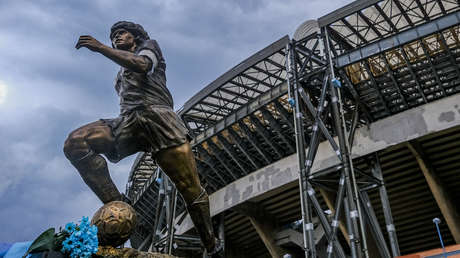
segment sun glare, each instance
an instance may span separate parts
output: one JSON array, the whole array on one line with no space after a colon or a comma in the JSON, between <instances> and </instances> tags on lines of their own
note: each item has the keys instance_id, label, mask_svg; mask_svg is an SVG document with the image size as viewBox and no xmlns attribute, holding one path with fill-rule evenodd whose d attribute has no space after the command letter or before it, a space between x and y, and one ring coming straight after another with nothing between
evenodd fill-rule
<instances>
[{"instance_id":1,"label":"sun glare","mask_svg":"<svg viewBox=\"0 0 460 258\"><path fill-rule=\"evenodd\" d=\"M4 103L6 99L7 93L7 85L4 83L0 81L0 104Z\"/></svg>"}]
</instances>

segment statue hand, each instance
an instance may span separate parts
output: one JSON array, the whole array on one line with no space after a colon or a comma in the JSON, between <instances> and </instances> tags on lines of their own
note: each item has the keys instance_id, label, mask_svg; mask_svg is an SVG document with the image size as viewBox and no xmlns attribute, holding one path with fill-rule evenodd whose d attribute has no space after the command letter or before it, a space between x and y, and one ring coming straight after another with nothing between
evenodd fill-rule
<instances>
[{"instance_id":1,"label":"statue hand","mask_svg":"<svg viewBox=\"0 0 460 258\"><path fill-rule=\"evenodd\" d=\"M84 36L80 36L78 41L75 47L76 49L80 49L81 47L85 47L92 51L99 51L104 45L97 40L91 36L87 35L82 35Z\"/></svg>"}]
</instances>

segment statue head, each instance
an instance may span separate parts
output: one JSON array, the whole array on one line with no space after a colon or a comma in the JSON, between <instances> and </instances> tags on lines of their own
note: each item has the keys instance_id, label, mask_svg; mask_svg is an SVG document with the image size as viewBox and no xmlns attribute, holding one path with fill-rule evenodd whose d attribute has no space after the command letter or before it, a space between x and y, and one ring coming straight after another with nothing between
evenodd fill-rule
<instances>
[{"instance_id":1,"label":"statue head","mask_svg":"<svg viewBox=\"0 0 460 258\"><path fill-rule=\"evenodd\" d=\"M134 41L137 46L141 45L144 41L150 39L147 32L145 31L141 25L133 23L134 22L124 21L119 21L114 24L111 28L110 34L110 38L112 42L112 47L116 47L114 43L115 36L121 31L125 31L130 33L134 38Z\"/></svg>"}]
</instances>

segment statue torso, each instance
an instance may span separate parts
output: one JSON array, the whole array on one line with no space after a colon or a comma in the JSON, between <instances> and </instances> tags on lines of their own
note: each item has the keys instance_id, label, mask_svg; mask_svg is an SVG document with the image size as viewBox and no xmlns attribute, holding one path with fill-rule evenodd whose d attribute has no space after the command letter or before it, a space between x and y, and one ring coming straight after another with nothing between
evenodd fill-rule
<instances>
[{"instance_id":1,"label":"statue torso","mask_svg":"<svg viewBox=\"0 0 460 258\"><path fill-rule=\"evenodd\" d=\"M156 67L146 74L133 72L123 67L120 70L117 75L115 83L115 88L120 98L120 113L124 114L136 109L144 109L150 106L168 106L173 108L173 101L170 93L166 86L166 77L165 73L166 65L160 49L156 41L154 40L148 40L136 49L135 53L137 54L144 49L151 50L157 58L158 63L157 63Z\"/></svg>"}]
</instances>

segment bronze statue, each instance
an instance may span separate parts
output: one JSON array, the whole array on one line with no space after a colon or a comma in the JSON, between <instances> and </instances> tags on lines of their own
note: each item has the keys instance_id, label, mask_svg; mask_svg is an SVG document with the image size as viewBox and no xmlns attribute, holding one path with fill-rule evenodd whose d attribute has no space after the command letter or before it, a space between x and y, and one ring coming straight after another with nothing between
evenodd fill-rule
<instances>
[{"instance_id":1,"label":"bronze statue","mask_svg":"<svg viewBox=\"0 0 460 258\"><path fill-rule=\"evenodd\" d=\"M115 88L120 98L120 116L113 119L102 119L79 128L71 133L65 143L64 148L65 155L76 168L85 182L104 204L109 202L126 198L118 191L109 174L106 161L102 154L110 161L116 163L125 157L140 151L151 152L162 169L174 183L186 202L188 211L194 223L208 254L212 256L220 251L221 247L220 241L214 236L209 209L209 200L206 191L201 187L194 158L188 138L187 129L181 120L173 110L173 101L170 93L166 86L166 78L165 73L166 65L159 46L155 40L151 40L141 25L130 22L120 21L113 25L110 32L112 47L106 46L91 36L80 36L76 48L84 47L94 52L98 52L121 66L116 79Z\"/></svg>"}]
</instances>

